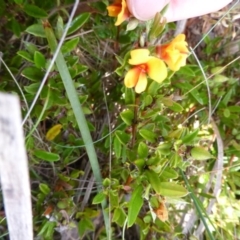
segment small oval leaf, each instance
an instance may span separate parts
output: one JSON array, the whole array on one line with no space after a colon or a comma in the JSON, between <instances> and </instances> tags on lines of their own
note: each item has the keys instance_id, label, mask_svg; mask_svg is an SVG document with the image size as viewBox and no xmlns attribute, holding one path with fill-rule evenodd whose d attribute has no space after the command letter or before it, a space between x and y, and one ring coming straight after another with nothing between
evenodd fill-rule
<instances>
[{"instance_id":1,"label":"small oval leaf","mask_svg":"<svg viewBox=\"0 0 240 240\"><path fill-rule=\"evenodd\" d=\"M46 139L49 141L53 140L60 132L62 128L62 125L61 124L57 124L55 125L51 128L49 129L46 135Z\"/></svg>"},{"instance_id":2,"label":"small oval leaf","mask_svg":"<svg viewBox=\"0 0 240 240\"><path fill-rule=\"evenodd\" d=\"M141 142L140 142L138 146L138 156L141 158L146 158L148 155L148 151L149 153L148 148L148 147L145 143Z\"/></svg>"},{"instance_id":3,"label":"small oval leaf","mask_svg":"<svg viewBox=\"0 0 240 240\"><path fill-rule=\"evenodd\" d=\"M59 155L54 153L48 152L41 150L36 150L35 152L34 150L34 155L39 158L46 161L51 162L59 161L60 160L60 156Z\"/></svg>"},{"instance_id":4,"label":"small oval leaf","mask_svg":"<svg viewBox=\"0 0 240 240\"><path fill-rule=\"evenodd\" d=\"M195 147L193 148L192 148L191 152L191 156L196 160L207 160L215 157L208 152L208 151L201 147Z\"/></svg>"},{"instance_id":5,"label":"small oval leaf","mask_svg":"<svg viewBox=\"0 0 240 240\"><path fill-rule=\"evenodd\" d=\"M120 115L122 119L128 126L132 124L132 121L134 117L134 115L133 111L132 111L128 109L120 113Z\"/></svg>"},{"instance_id":6,"label":"small oval leaf","mask_svg":"<svg viewBox=\"0 0 240 240\"><path fill-rule=\"evenodd\" d=\"M92 205L93 204L98 204L102 202L106 197L107 196L103 193L105 192L101 192L97 194L93 199Z\"/></svg>"},{"instance_id":7,"label":"small oval leaf","mask_svg":"<svg viewBox=\"0 0 240 240\"><path fill-rule=\"evenodd\" d=\"M84 23L89 19L90 15L90 13L83 13L81 14L75 18L74 19L71 24L70 29L69 27L67 35L69 35L73 33L83 26Z\"/></svg>"},{"instance_id":8,"label":"small oval leaf","mask_svg":"<svg viewBox=\"0 0 240 240\"><path fill-rule=\"evenodd\" d=\"M41 183L39 186L40 191L45 195L48 195L50 192L50 187L49 189L48 185Z\"/></svg>"},{"instance_id":9,"label":"small oval leaf","mask_svg":"<svg viewBox=\"0 0 240 240\"><path fill-rule=\"evenodd\" d=\"M70 52L74 50L74 48L75 50L79 41L79 36L78 38L74 38L64 43L61 49L63 54L69 53Z\"/></svg>"},{"instance_id":10,"label":"small oval leaf","mask_svg":"<svg viewBox=\"0 0 240 240\"><path fill-rule=\"evenodd\" d=\"M24 9L23 7L24 12L28 14L28 15L33 17L36 18L46 18L48 15L44 10L35 5L27 4L25 4Z\"/></svg>"},{"instance_id":11,"label":"small oval leaf","mask_svg":"<svg viewBox=\"0 0 240 240\"><path fill-rule=\"evenodd\" d=\"M160 190L159 194L166 197L183 197L187 195L188 193L188 191L182 186L172 182L161 182L159 188L160 186Z\"/></svg>"},{"instance_id":12,"label":"small oval leaf","mask_svg":"<svg viewBox=\"0 0 240 240\"><path fill-rule=\"evenodd\" d=\"M29 67L24 68L21 74L24 77L32 81L38 82L39 83L42 79L44 75L44 72L40 70L40 69L33 66Z\"/></svg>"},{"instance_id":13,"label":"small oval leaf","mask_svg":"<svg viewBox=\"0 0 240 240\"><path fill-rule=\"evenodd\" d=\"M33 36L39 37L46 38L46 37L43 26L42 24L34 24L30 26L25 30L25 31L30 34L35 35Z\"/></svg>"},{"instance_id":14,"label":"small oval leaf","mask_svg":"<svg viewBox=\"0 0 240 240\"><path fill-rule=\"evenodd\" d=\"M145 129L141 129L139 132L140 135L146 140L150 142L154 143L155 141L156 134L149 130Z\"/></svg>"},{"instance_id":15,"label":"small oval leaf","mask_svg":"<svg viewBox=\"0 0 240 240\"><path fill-rule=\"evenodd\" d=\"M34 54L34 62L36 67L40 69L45 68L46 62L45 56L40 52L38 51L37 50Z\"/></svg>"}]
</instances>

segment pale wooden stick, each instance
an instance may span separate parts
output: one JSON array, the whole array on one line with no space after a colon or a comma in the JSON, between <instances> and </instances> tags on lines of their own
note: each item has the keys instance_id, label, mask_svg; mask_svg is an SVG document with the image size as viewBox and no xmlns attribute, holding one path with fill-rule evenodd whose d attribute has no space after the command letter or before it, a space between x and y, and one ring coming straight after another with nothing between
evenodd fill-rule
<instances>
[{"instance_id":1,"label":"pale wooden stick","mask_svg":"<svg viewBox=\"0 0 240 240\"><path fill-rule=\"evenodd\" d=\"M6 215L10 239L13 240L33 240L32 210L31 205L31 197L29 177L27 158L24 143L24 137L22 128L20 107L20 103L18 97L13 95L0 93L0 177L4 202L4 207Z\"/></svg>"}]
</instances>

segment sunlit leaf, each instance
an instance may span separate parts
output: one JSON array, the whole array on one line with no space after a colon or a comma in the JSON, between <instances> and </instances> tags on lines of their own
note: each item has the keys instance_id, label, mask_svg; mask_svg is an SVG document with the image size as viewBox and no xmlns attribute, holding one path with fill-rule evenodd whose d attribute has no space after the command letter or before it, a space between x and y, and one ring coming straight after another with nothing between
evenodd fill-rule
<instances>
[{"instance_id":1,"label":"sunlit leaf","mask_svg":"<svg viewBox=\"0 0 240 240\"><path fill-rule=\"evenodd\" d=\"M213 158L214 158L214 156L208 152L208 151L201 147L196 147L192 148L191 152L191 156L196 160L207 160Z\"/></svg>"},{"instance_id":2,"label":"sunlit leaf","mask_svg":"<svg viewBox=\"0 0 240 240\"><path fill-rule=\"evenodd\" d=\"M179 197L183 197L187 195L188 193L187 189L180 185L172 182L161 182L159 187L160 189L159 195L160 194L166 197L175 197L175 198Z\"/></svg>"},{"instance_id":3,"label":"sunlit leaf","mask_svg":"<svg viewBox=\"0 0 240 240\"><path fill-rule=\"evenodd\" d=\"M98 204L102 202L106 197L105 193L103 192L101 192L97 194L93 199L92 204Z\"/></svg>"},{"instance_id":4,"label":"sunlit leaf","mask_svg":"<svg viewBox=\"0 0 240 240\"><path fill-rule=\"evenodd\" d=\"M146 169L145 174L147 177L152 187L155 191L156 193L160 194L161 190L160 183L161 185L161 182L158 174L151 170L147 170Z\"/></svg>"},{"instance_id":5,"label":"sunlit leaf","mask_svg":"<svg viewBox=\"0 0 240 240\"><path fill-rule=\"evenodd\" d=\"M44 194L47 195L50 193L50 188L48 187L49 186L43 183L42 182L39 186L40 191Z\"/></svg>"},{"instance_id":6,"label":"sunlit leaf","mask_svg":"<svg viewBox=\"0 0 240 240\"><path fill-rule=\"evenodd\" d=\"M189 133L181 139L182 141L182 143L187 144L192 144L194 139L197 137L199 130L198 129L194 131L190 133Z\"/></svg>"},{"instance_id":7,"label":"sunlit leaf","mask_svg":"<svg viewBox=\"0 0 240 240\"><path fill-rule=\"evenodd\" d=\"M127 216L126 215L123 209L121 208L116 208L114 211L112 221L117 223L118 225L122 227L123 226Z\"/></svg>"},{"instance_id":8,"label":"sunlit leaf","mask_svg":"<svg viewBox=\"0 0 240 240\"><path fill-rule=\"evenodd\" d=\"M55 125L51 128L49 129L46 135L46 139L49 141L51 141L61 132L62 126L61 124L57 124Z\"/></svg>"},{"instance_id":9,"label":"sunlit leaf","mask_svg":"<svg viewBox=\"0 0 240 240\"><path fill-rule=\"evenodd\" d=\"M140 185L136 187L131 196L131 198L129 202L128 215L128 227L130 227L134 224L136 220L140 210L143 204L143 196L142 198L143 189L142 185Z\"/></svg>"},{"instance_id":10,"label":"sunlit leaf","mask_svg":"<svg viewBox=\"0 0 240 240\"><path fill-rule=\"evenodd\" d=\"M140 142L138 146L138 154L140 158L146 158L148 155L148 147L144 142Z\"/></svg>"},{"instance_id":11,"label":"sunlit leaf","mask_svg":"<svg viewBox=\"0 0 240 240\"><path fill-rule=\"evenodd\" d=\"M120 113L120 115L122 119L127 125L131 125L132 123L132 121L134 117L134 113L129 109L126 110Z\"/></svg>"},{"instance_id":12,"label":"sunlit leaf","mask_svg":"<svg viewBox=\"0 0 240 240\"><path fill-rule=\"evenodd\" d=\"M30 34L35 35L33 36L39 37L46 38L46 37L43 26L41 25L43 24L34 24L30 26L25 30L25 31Z\"/></svg>"}]
</instances>

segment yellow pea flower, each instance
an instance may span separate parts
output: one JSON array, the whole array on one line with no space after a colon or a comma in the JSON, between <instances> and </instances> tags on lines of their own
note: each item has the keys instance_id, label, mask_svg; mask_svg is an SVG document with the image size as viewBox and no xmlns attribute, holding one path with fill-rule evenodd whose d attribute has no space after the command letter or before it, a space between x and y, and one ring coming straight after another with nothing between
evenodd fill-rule
<instances>
[{"instance_id":1,"label":"yellow pea flower","mask_svg":"<svg viewBox=\"0 0 240 240\"><path fill-rule=\"evenodd\" d=\"M109 16L113 17L117 17L117 22L116 20L115 26L118 26L123 22L131 16L129 15L131 15L129 11L125 0L115 0L115 2L107 7L108 13Z\"/></svg>"},{"instance_id":2,"label":"yellow pea flower","mask_svg":"<svg viewBox=\"0 0 240 240\"><path fill-rule=\"evenodd\" d=\"M188 56L189 52L188 48L187 47L188 44L187 43L185 40L185 36L184 34L180 34L174 38L170 43L164 44L156 47L156 52L159 57L160 58L165 61L165 62L172 71L178 71L180 68L181 67L186 65L186 60Z\"/></svg>"},{"instance_id":3,"label":"yellow pea flower","mask_svg":"<svg viewBox=\"0 0 240 240\"><path fill-rule=\"evenodd\" d=\"M127 88L130 88L135 87L135 92L139 93L143 92L146 89L147 85L147 76L159 83L161 83L167 76L167 69L165 63L160 59L156 57L150 56L149 55L150 53L148 49L135 49L130 52L131 57L128 62L129 64L135 66L129 70L126 75L124 79L124 83Z\"/></svg>"}]
</instances>

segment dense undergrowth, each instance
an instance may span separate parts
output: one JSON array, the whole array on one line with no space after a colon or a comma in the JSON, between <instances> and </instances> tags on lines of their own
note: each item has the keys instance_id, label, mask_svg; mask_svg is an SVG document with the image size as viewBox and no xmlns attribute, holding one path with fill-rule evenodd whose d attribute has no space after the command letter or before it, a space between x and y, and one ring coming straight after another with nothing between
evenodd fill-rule
<instances>
[{"instance_id":1,"label":"dense undergrowth","mask_svg":"<svg viewBox=\"0 0 240 240\"><path fill-rule=\"evenodd\" d=\"M232 35L225 37L224 41L220 38L205 38L201 61L190 49L186 65L175 72L169 70L164 80L148 79L146 88L136 93L133 87L127 88L124 83L125 76L133 67L129 62L132 57L132 49L149 48L151 55L157 58L154 47L173 40L174 24L161 25L161 29L156 29L154 23L123 22L120 26L114 26L115 19L107 16L108 1L81 1L74 15L60 50L61 54L54 55L63 35L75 1L29 1L17 0L7 1L0 0L0 47L3 61L0 65L0 91L18 94L21 99L22 111L31 182L34 229L35 239L59 239L78 232L82 239L240 239L239 219L240 207L238 203L240 182L239 165L240 148L239 101L239 64L235 54L227 55L225 46L229 43ZM8 230L1 196L0 234L2 238L7 238ZM56 63L51 61L56 56Z\"/></svg>"}]
</instances>

